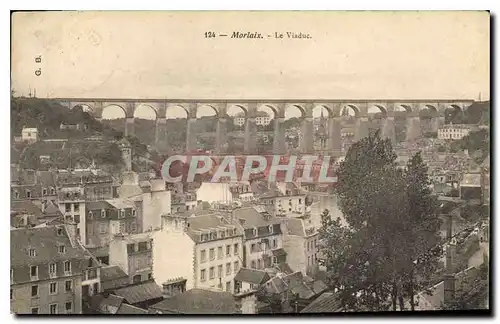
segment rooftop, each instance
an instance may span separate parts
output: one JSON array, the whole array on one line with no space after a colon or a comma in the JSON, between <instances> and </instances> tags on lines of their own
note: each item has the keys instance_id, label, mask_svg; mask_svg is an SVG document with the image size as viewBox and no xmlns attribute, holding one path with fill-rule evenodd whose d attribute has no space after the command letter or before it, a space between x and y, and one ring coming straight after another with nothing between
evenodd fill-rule
<instances>
[{"instance_id":1,"label":"rooftop","mask_svg":"<svg viewBox=\"0 0 500 324\"><path fill-rule=\"evenodd\" d=\"M163 297L163 292L161 288L153 281L147 282L119 289L115 291L115 295L122 297L130 304L134 304L146 301Z\"/></svg>"},{"instance_id":2,"label":"rooftop","mask_svg":"<svg viewBox=\"0 0 500 324\"><path fill-rule=\"evenodd\" d=\"M234 298L232 294L227 292L218 292L200 289L192 289L185 292L166 299L150 307L163 313L178 314L234 314L238 313Z\"/></svg>"},{"instance_id":3,"label":"rooftop","mask_svg":"<svg viewBox=\"0 0 500 324\"><path fill-rule=\"evenodd\" d=\"M269 275L264 271L252 269L245 268L241 268L235 277L234 280L242 282L247 282L253 284L258 284L258 285L262 284L270 279Z\"/></svg>"},{"instance_id":4,"label":"rooftop","mask_svg":"<svg viewBox=\"0 0 500 324\"><path fill-rule=\"evenodd\" d=\"M122 278L128 278L128 275L122 270L120 266L108 266L106 267L102 267L101 270L100 275L101 281L109 281Z\"/></svg>"},{"instance_id":5,"label":"rooftop","mask_svg":"<svg viewBox=\"0 0 500 324\"><path fill-rule=\"evenodd\" d=\"M341 303L338 294L330 292L325 292L316 299L302 310L301 313L306 313L339 312L341 309Z\"/></svg>"}]
</instances>

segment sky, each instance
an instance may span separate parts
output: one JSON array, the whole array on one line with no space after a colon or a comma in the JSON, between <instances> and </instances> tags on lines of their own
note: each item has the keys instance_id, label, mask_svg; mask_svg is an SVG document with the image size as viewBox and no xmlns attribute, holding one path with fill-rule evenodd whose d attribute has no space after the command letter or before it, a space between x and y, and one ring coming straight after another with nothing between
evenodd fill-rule
<instances>
[{"instance_id":1,"label":"sky","mask_svg":"<svg viewBox=\"0 0 500 324\"><path fill-rule=\"evenodd\" d=\"M12 36L12 87L16 93L26 95L35 88L38 97L227 99L477 99L480 92L483 100L489 99L490 79L490 18L488 12L429 12L39 12L29 13L17 12L13 15ZM232 35L233 31L262 33L266 39L235 39L228 37L204 38L207 31ZM311 35L311 39L287 39L287 30ZM105 116L119 117L120 110L105 110ZM275 33L284 33L284 39L266 38ZM148 109L140 109L139 117L149 117ZM298 110L287 112L287 117L298 116ZM37 64L34 58L40 54L43 62ZM42 75L35 76L34 71L39 68ZM208 110L201 115L211 115ZM170 117L181 117L180 113Z\"/></svg>"}]
</instances>

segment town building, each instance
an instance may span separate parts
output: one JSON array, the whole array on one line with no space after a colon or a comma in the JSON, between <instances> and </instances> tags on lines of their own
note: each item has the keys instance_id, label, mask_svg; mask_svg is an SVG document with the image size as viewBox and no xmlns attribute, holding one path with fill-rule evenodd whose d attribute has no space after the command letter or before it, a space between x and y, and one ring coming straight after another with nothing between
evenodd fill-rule
<instances>
[{"instance_id":1,"label":"town building","mask_svg":"<svg viewBox=\"0 0 500 324\"><path fill-rule=\"evenodd\" d=\"M40 206L43 201L55 201L57 197L55 192L57 192L54 172L46 171L41 171L25 169L20 169L18 165L11 165L11 196L12 200L30 200Z\"/></svg>"},{"instance_id":2,"label":"town building","mask_svg":"<svg viewBox=\"0 0 500 324\"><path fill-rule=\"evenodd\" d=\"M252 191L260 203L269 208L274 216L283 217L298 217L304 215L306 212L306 203L305 205L306 194L301 191L298 187L292 183L276 183L278 184L259 182L252 182Z\"/></svg>"},{"instance_id":3,"label":"town building","mask_svg":"<svg viewBox=\"0 0 500 324\"><path fill-rule=\"evenodd\" d=\"M108 265L102 267L100 274L102 291L106 292L113 291L120 288L128 286L130 282L129 276L125 273L121 267L116 265Z\"/></svg>"},{"instance_id":4,"label":"town building","mask_svg":"<svg viewBox=\"0 0 500 324\"><path fill-rule=\"evenodd\" d=\"M283 238L279 219L271 215L265 210L258 211L253 207L236 208L233 212L233 219L238 222L244 235L243 261L243 265L248 268L255 269L263 269L272 267L275 264L286 262L286 254L283 248Z\"/></svg>"},{"instance_id":5,"label":"town building","mask_svg":"<svg viewBox=\"0 0 500 324\"><path fill-rule=\"evenodd\" d=\"M302 272L304 275L309 274L318 266L319 262L318 256L319 248L318 242L319 238L319 234L311 219L306 217L302 218L293 218L287 219L282 223L283 235L283 246L287 256L287 262L293 270Z\"/></svg>"},{"instance_id":6,"label":"town building","mask_svg":"<svg viewBox=\"0 0 500 324\"><path fill-rule=\"evenodd\" d=\"M11 312L18 314L80 314L82 310L82 290L83 270L87 268L89 263L88 255L76 240L76 230L74 225L66 226L50 226L27 229L17 229L11 230L11 269L10 273L11 289L10 296Z\"/></svg>"},{"instance_id":7,"label":"town building","mask_svg":"<svg viewBox=\"0 0 500 324\"><path fill-rule=\"evenodd\" d=\"M234 278L243 263L243 234L237 224L219 214L212 214L200 216L184 217L175 215L165 216L162 230L154 232L153 256L154 260L153 267L153 276L158 284L162 284L172 279L181 277L187 280L186 289L197 288L215 289L222 291L234 292Z\"/></svg>"},{"instance_id":8,"label":"town building","mask_svg":"<svg viewBox=\"0 0 500 324\"><path fill-rule=\"evenodd\" d=\"M152 246L153 244L152 233L150 232L126 235L121 234L115 235L114 239L109 244L109 264L118 266L128 275L130 284L136 284L153 279L152 267L153 263Z\"/></svg>"},{"instance_id":9,"label":"town building","mask_svg":"<svg viewBox=\"0 0 500 324\"><path fill-rule=\"evenodd\" d=\"M246 203L251 202L254 198L251 186L249 182L247 181L242 181L235 184L232 184L229 189L232 195L232 200L234 201L238 201L242 203Z\"/></svg>"},{"instance_id":10,"label":"town building","mask_svg":"<svg viewBox=\"0 0 500 324\"><path fill-rule=\"evenodd\" d=\"M264 283L271 279L271 278L267 272L262 270L251 269L245 268L241 268L235 278L235 294L245 293L258 290Z\"/></svg>"},{"instance_id":11,"label":"town building","mask_svg":"<svg viewBox=\"0 0 500 324\"><path fill-rule=\"evenodd\" d=\"M36 128L23 128L21 134L21 139L23 142L32 143L37 142L39 138L38 137L38 129Z\"/></svg>"},{"instance_id":12,"label":"town building","mask_svg":"<svg viewBox=\"0 0 500 324\"><path fill-rule=\"evenodd\" d=\"M478 128L472 125L448 124L450 125L444 125L438 129L438 139L443 140L457 140L461 139L466 136L472 131Z\"/></svg>"}]
</instances>

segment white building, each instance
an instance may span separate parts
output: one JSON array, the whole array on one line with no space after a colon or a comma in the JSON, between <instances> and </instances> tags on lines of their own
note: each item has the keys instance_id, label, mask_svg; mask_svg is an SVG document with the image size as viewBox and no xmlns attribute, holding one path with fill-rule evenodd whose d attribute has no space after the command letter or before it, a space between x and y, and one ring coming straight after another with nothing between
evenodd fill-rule
<instances>
[{"instance_id":1,"label":"white building","mask_svg":"<svg viewBox=\"0 0 500 324\"><path fill-rule=\"evenodd\" d=\"M22 141L27 141L28 143L32 143L38 141L38 129L36 128L23 128L22 130L21 137Z\"/></svg>"},{"instance_id":2,"label":"white building","mask_svg":"<svg viewBox=\"0 0 500 324\"><path fill-rule=\"evenodd\" d=\"M283 223L283 247L287 254L287 262L294 271L300 271L305 275L311 272L315 266L319 264L318 260L319 246L318 244L319 236L318 232L311 219L292 218Z\"/></svg>"},{"instance_id":3,"label":"white building","mask_svg":"<svg viewBox=\"0 0 500 324\"><path fill-rule=\"evenodd\" d=\"M438 139L448 139L457 140L461 139L466 136L472 131L474 127L470 125L456 125L450 124L452 125L445 125L442 127L438 129Z\"/></svg>"},{"instance_id":4,"label":"white building","mask_svg":"<svg viewBox=\"0 0 500 324\"><path fill-rule=\"evenodd\" d=\"M162 230L154 232L153 256L154 260L153 267L153 276L157 284L161 285L169 280L181 277L187 280L186 289L198 288L234 292L234 278L242 265L243 247L243 236L239 227L221 216L212 214L185 218L174 215L163 217Z\"/></svg>"}]
</instances>

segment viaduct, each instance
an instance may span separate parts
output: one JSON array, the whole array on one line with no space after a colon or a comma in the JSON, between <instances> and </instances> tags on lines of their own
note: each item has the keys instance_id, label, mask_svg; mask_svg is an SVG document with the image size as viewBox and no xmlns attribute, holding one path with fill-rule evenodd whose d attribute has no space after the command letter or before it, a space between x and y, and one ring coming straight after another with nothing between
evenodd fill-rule
<instances>
[{"instance_id":1,"label":"viaduct","mask_svg":"<svg viewBox=\"0 0 500 324\"><path fill-rule=\"evenodd\" d=\"M327 150L333 153L341 151L341 134L340 123L341 113L345 106L354 110L356 123L355 130L355 138L359 139L368 135L368 110L375 106L382 114L383 118L382 135L395 142L395 130L394 111L406 111L407 133L407 140L420 138L421 134L419 111L428 109L432 112L431 117L432 130L436 131L444 123L445 113L450 108L462 113L475 101L462 99L454 100L383 100L282 100L236 100L152 99L69 98L52 98L52 100L70 109L79 106L86 107L91 115L98 120L102 119L103 110L110 105L121 107L125 114L125 135L134 135L134 112L140 106L148 106L153 109L156 115L156 123L155 138L156 142L165 137L168 130L166 126L166 112L175 107L181 107L186 113L186 151L195 150L196 140L196 130L194 126L198 109L202 107L209 107L214 110L218 121L216 131L216 153L224 153L224 144L228 142L225 128L226 122L232 122L232 118L227 115L227 111L233 106L239 107L245 113L245 128L244 153L249 154L254 153L256 148L256 134L255 119L257 110L261 107L268 106L274 113L274 131L273 154L282 154L286 152L285 133L282 125L285 119L285 111L292 106L300 109L302 122L302 138L300 144L300 151L304 153L313 153L313 137L312 110L317 107L324 107L328 112L328 131Z\"/></svg>"}]
</instances>

